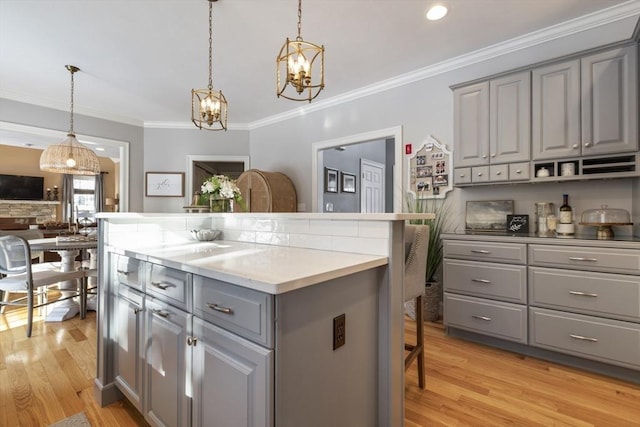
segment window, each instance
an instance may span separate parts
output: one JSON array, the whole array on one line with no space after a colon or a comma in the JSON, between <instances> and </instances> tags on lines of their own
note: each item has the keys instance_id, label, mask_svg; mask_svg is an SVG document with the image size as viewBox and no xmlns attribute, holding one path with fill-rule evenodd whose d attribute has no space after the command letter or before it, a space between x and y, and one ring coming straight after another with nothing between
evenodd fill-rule
<instances>
[{"instance_id":1,"label":"window","mask_svg":"<svg viewBox=\"0 0 640 427\"><path fill-rule=\"evenodd\" d=\"M95 205L95 178L92 176L73 176L73 201L76 212L75 218L78 220L86 217L94 221L96 212Z\"/></svg>"}]
</instances>

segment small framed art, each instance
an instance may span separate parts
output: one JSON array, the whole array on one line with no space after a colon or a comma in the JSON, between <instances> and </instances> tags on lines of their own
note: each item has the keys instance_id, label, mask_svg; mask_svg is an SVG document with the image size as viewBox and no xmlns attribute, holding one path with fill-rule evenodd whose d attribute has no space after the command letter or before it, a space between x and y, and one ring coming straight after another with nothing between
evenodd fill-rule
<instances>
[{"instance_id":1,"label":"small framed art","mask_svg":"<svg viewBox=\"0 0 640 427\"><path fill-rule=\"evenodd\" d=\"M184 172L146 172L145 177L145 195L148 197L184 197Z\"/></svg>"},{"instance_id":2,"label":"small framed art","mask_svg":"<svg viewBox=\"0 0 640 427\"><path fill-rule=\"evenodd\" d=\"M324 167L324 182L325 192L332 193L338 193L338 170L330 168Z\"/></svg>"},{"instance_id":3,"label":"small framed art","mask_svg":"<svg viewBox=\"0 0 640 427\"><path fill-rule=\"evenodd\" d=\"M341 172L341 192L348 193L356 193L356 177L354 174L343 172Z\"/></svg>"}]
</instances>

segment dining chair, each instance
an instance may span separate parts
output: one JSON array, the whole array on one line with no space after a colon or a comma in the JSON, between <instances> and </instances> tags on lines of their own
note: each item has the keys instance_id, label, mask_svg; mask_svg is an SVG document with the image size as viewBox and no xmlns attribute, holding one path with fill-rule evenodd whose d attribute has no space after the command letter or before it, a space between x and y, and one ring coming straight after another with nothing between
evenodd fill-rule
<instances>
[{"instance_id":1,"label":"dining chair","mask_svg":"<svg viewBox=\"0 0 640 427\"><path fill-rule=\"evenodd\" d=\"M83 302L86 297L86 275L84 269L63 272L52 263L32 264L32 254L28 240L21 236L13 235L0 236L0 274L4 276L0 280L0 291L7 293L22 293L27 295L16 299L10 300L3 298L0 302L0 307L9 306L22 306L27 307L28 320L27 325L27 337L31 337L33 318L33 309L67 299L77 297ZM48 287L57 283L72 280L80 280L79 291L74 292L69 296L51 301L46 300L36 304L33 299L40 293L46 292Z\"/></svg>"},{"instance_id":2,"label":"dining chair","mask_svg":"<svg viewBox=\"0 0 640 427\"><path fill-rule=\"evenodd\" d=\"M414 300L415 305L416 337L416 344L408 344L405 339L404 349L409 352L405 358L405 372L416 358L417 359L419 388L424 389L425 385L424 362L424 346L423 299L426 277L426 269L429 235L429 226L425 225L417 225L407 224L404 231L405 253L404 286L404 302Z\"/></svg>"}]
</instances>

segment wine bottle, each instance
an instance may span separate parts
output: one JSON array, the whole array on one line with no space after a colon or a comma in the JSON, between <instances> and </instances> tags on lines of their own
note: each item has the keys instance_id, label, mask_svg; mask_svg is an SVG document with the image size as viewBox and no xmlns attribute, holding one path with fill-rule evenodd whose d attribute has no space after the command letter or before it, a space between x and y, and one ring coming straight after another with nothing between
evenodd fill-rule
<instances>
[{"instance_id":1,"label":"wine bottle","mask_svg":"<svg viewBox=\"0 0 640 427\"><path fill-rule=\"evenodd\" d=\"M573 224L573 211L571 207L568 202L568 194L563 194L563 203L559 209L559 224Z\"/></svg>"}]
</instances>

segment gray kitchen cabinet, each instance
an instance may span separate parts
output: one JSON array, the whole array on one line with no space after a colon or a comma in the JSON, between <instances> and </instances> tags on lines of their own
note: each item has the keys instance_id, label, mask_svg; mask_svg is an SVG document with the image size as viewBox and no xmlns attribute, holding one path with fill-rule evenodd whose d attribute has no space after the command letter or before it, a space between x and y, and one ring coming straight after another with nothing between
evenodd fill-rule
<instances>
[{"instance_id":1,"label":"gray kitchen cabinet","mask_svg":"<svg viewBox=\"0 0 640 427\"><path fill-rule=\"evenodd\" d=\"M144 347L144 295L141 290L144 286L144 264L133 258L116 254L110 254L110 271L116 293L114 297L114 309L113 340L116 344L114 350L114 371L115 381L121 391L138 410L142 410L143 395Z\"/></svg>"},{"instance_id":2,"label":"gray kitchen cabinet","mask_svg":"<svg viewBox=\"0 0 640 427\"><path fill-rule=\"evenodd\" d=\"M522 236L488 236L448 234L443 236L444 264L444 322L450 335L468 338L491 345L589 369L623 378L635 377L640 369L640 253L637 242L572 239L567 240Z\"/></svg>"},{"instance_id":3,"label":"gray kitchen cabinet","mask_svg":"<svg viewBox=\"0 0 640 427\"><path fill-rule=\"evenodd\" d=\"M489 161L489 82L487 81L455 89L453 93L454 97L454 154L456 167L488 165Z\"/></svg>"},{"instance_id":4,"label":"gray kitchen cabinet","mask_svg":"<svg viewBox=\"0 0 640 427\"><path fill-rule=\"evenodd\" d=\"M273 350L260 346L195 316L193 320L193 331L194 339L192 344L193 364L192 370L193 380L193 407L192 411L193 421L192 426L197 427L215 426L220 427L266 427L273 426Z\"/></svg>"},{"instance_id":5,"label":"gray kitchen cabinet","mask_svg":"<svg viewBox=\"0 0 640 427\"><path fill-rule=\"evenodd\" d=\"M444 240L443 280L444 284L444 323L448 326L521 343L527 343L527 330L526 245L520 244Z\"/></svg>"},{"instance_id":6,"label":"gray kitchen cabinet","mask_svg":"<svg viewBox=\"0 0 640 427\"><path fill-rule=\"evenodd\" d=\"M490 80L490 112L489 116L490 122L489 156L491 164L500 163L520 162L530 160L530 134L531 120L530 116L531 106L530 96L531 90L530 71L525 71ZM509 178L503 176L495 180L503 180Z\"/></svg>"},{"instance_id":7,"label":"gray kitchen cabinet","mask_svg":"<svg viewBox=\"0 0 640 427\"><path fill-rule=\"evenodd\" d=\"M548 159L577 156L581 155L580 104L580 59L569 61L532 69L532 94L531 98L532 106L532 139L531 143L533 160Z\"/></svg>"},{"instance_id":8,"label":"gray kitchen cabinet","mask_svg":"<svg viewBox=\"0 0 640 427\"><path fill-rule=\"evenodd\" d=\"M118 294L115 300L115 313L114 324L115 338L114 363L115 381L121 391L125 394L128 399L138 410L142 410L143 395L144 347L144 294L120 283L118 288Z\"/></svg>"},{"instance_id":9,"label":"gray kitchen cabinet","mask_svg":"<svg viewBox=\"0 0 640 427\"><path fill-rule=\"evenodd\" d=\"M456 168L453 181L459 184L501 181L510 181L510 176L507 163L526 161L530 160L530 72L526 71L454 89L454 161ZM468 172L463 167L472 167L469 180L464 178Z\"/></svg>"},{"instance_id":10,"label":"gray kitchen cabinet","mask_svg":"<svg viewBox=\"0 0 640 427\"><path fill-rule=\"evenodd\" d=\"M187 345L187 340L191 335L191 321L192 315L161 300L147 296L146 305L145 384L145 401L143 405L145 418L152 426L173 427L191 426L191 400L189 391L187 387L188 381L191 377L191 347Z\"/></svg>"},{"instance_id":11,"label":"gray kitchen cabinet","mask_svg":"<svg viewBox=\"0 0 640 427\"><path fill-rule=\"evenodd\" d=\"M637 65L638 45L632 45L627 47L614 49L581 58L582 124L582 155L594 155L638 151L638 70Z\"/></svg>"}]
</instances>

